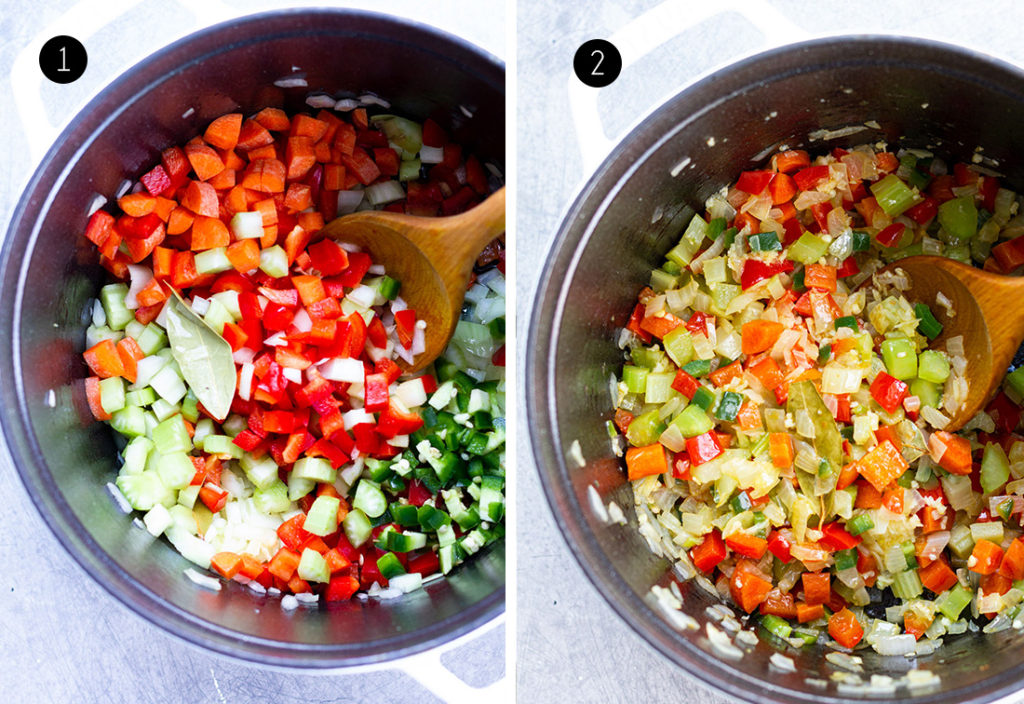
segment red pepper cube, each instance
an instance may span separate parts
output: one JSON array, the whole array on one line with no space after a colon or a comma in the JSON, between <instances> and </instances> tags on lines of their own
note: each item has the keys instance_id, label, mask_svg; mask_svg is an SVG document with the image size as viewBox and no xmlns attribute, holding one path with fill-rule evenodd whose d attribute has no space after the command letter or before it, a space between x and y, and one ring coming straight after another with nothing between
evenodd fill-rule
<instances>
[{"instance_id":1,"label":"red pepper cube","mask_svg":"<svg viewBox=\"0 0 1024 704\"><path fill-rule=\"evenodd\" d=\"M389 386L388 377L383 373L365 374L364 406L366 410L370 412L376 412L385 410L388 406L389 400Z\"/></svg>"}]
</instances>

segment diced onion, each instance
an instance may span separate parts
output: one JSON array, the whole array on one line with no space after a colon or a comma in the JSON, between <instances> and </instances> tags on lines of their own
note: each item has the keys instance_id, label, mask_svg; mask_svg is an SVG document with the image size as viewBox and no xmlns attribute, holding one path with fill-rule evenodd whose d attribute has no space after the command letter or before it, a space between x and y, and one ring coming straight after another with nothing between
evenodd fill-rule
<instances>
[{"instance_id":1,"label":"diced onion","mask_svg":"<svg viewBox=\"0 0 1024 704\"><path fill-rule=\"evenodd\" d=\"M321 375L327 380L351 383L360 383L364 381L365 377L365 372L363 363L358 358L345 358L337 357L331 359L324 363L319 367Z\"/></svg>"},{"instance_id":2,"label":"diced onion","mask_svg":"<svg viewBox=\"0 0 1024 704\"><path fill-rule=\"evenodd\" d=\"M337 211L338 215L349 214L355 212L358 206L362 203L364 196L364 190L340 190L337 196Z\"/></svg>"},{"instance_id":3,"label":"diced onion","mask_svg":"<svg viewBox=\"0 0 1024 704\"><path fill-rule=\"evenodd\" d=\"M406 196L405 192L400 182L396 180L391 180L380 183L376 183L367 187L365 191L366 196L370 204L374 206L384 205L396 201L404 199Z\"/></svg>"}]
</instances>

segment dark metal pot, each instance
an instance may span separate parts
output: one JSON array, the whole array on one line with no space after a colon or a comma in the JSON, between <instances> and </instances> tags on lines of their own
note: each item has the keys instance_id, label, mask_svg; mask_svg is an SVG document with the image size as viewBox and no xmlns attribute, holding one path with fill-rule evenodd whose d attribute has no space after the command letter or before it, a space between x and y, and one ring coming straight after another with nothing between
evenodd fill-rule
<instances>
[{"instance_id":1,"label":"dark metal pot","mask_svg":"<svg viewBox=\"0 0 1024 704\"><path fill-rule=\"evenodd\" d=\"M248 17L192 34L137 65L99 94L70 124L44 158L16 208L2 251L0 324L8 361L0 371L3 430L16 468L47 525L85 571L115 597L154 624L205 649L264 663L319 668L375 663L422 651L468 632L503 612L505 589L504 544L497 544L448 577L397 600L359 602L285 612L275 598L261 597L233 582L217 593L198 588L182 572L190 565L164 541L155 542L117 509L104 485L116 476L115 449L109 429L91 420L81 381L87 371L81 359L90 303L105 278L92 247L82 235L94 193L112 197L123 178L134 179L159 159L159 149L186 141L218 115L238 108L247 115L267 105L300 109L308 90L373 92L390 100L396 112L420 119L432 116L470 150L501 166L504 162L504 67L498 60L463 41L425 26L379 15L352 11L293 10ZM304 73L309 88L275 88L273 82L296 72Z\"/></svg>"},{"instance_id":2,"label":"dark metal pot","mask_svg":"<svg viewBox=\"0 0 1024 704\"><path fill-rule=\"evenodd\" d=\"M934 670L942 677L939 687L895 694L842 694L831 680L825 689L807 684L806 678L828 680L834 671L819 647L784 652L797 662L795 675L768 669L775 646L763 640L740 661L727 661L716 655L704 633L705 608L716 601L690 583L682 585L684 611L703 625L700 631L679 632L651 607L647 596L652 584L668 584L670 563L654 556L638 533L632 493L602 425L613 413L607 380L623 363L615 340L649 274L705 199L782 144L816 151L878 141L933 149L948 158L969 161L977 145L998 162L1011 186L1024 187L1024 122L1024 74L1017 68L959 48L911 38L851 37L822 39L768 51L725 68L682 91L640 122L597 169L566 213L539 285L527 342L526 395L535 456L556 521L590 580L634 630L684 671L720 690L747 701L784 703L908 699L921 702L987 702L1018 688L1024 673L1020 631L952 638L934 654L914 660L863 653L865 673L898 677L913 666ZM612 499L627 513L629 526L607 526L597 517L587 496L593 486L605 504ZM811 141L810 135L821 127L833 130L874 120L882 127L831 140ZM580 441L585 467L566 457L574 439Z\"/></svg>"}]
</instances>

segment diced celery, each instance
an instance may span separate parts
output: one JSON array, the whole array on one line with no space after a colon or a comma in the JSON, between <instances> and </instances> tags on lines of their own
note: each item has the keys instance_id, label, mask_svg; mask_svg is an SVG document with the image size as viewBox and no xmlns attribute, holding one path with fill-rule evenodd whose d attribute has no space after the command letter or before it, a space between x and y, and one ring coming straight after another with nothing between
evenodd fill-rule
<instances>
[{"instance_id":1,"label":"diced celery","mask_svg":"<svg viewBox=\"0 0 1024 704\"><path fill-rule=\"evenodd\" d=\"M720 283L727 283L728 278L727 267L727 261L725 257L714 257L703 261L703 272L705 283L709 285Z\"/></svg>"},{"instance_id":2,"label":"diced celery","mask_svg":"<svg viewBox=\"0 0 1024 704\"><path fill-rule=\"evenodd\" d=\"M1002 543L1005 535L1004 524L1000 521L989 521L981 523L972 523L969 528L972 540L976 543L982 540L986 540L998 544Z\"/></svg>"},{"instance_id":3,"label":"diced celery","mask_svg":"<svg viewBox=\"0 0 1024 704\"><path fill-rule=\"evenodd\" d=\"M166 487L173 490L181 489L189 485L196 472L195 466L190 458L185 452L177 451L167 454L160 454L156 467L161 480Z\"/></svg>"},{"instance_id":4,"label":"diced celery","mask_svg":"<svg viewBox=\"0 0 1024 704\"><path fill-rule=\"evenodd\" d=\"M805 232L796 242L789 246L786 256L792 260L807 264L815 263L827 253L829 244L822 238L808 232Z\"/></svg>"},{"instance_id":5,"label":"diced celery","mask_svg":"<svg viewBox=\"0 0 1024 704\"><path fill-rule=\"evenodd\" d=\"M143 407L151 405L156 399L156 393L149 386L142 388L126 392L125 404Z\"/></svg>"},{"instance_id":6,"label":"diced celery","mask_svg":"<svg viewBox=\"0 0 1024 704\"><path fill-rule=\"evenodd\" d=\"M237 291L227 290L214 294L210 297L211 301L216 300L229 311L233 320L237 320L242 317L239 305L239 296Z\"/></svg>"},{"instance_id":7,"label":"diced celery","mask_svg":"<svg viewBox=\"0 0 1024 704\"><path fill-rule=\"evenodd\" d=\"M199 532L199 524L195 511L177 503L169 507L169 514L172 519L172 525L179 530L195 535Z\"/></svg>"},{"instance_id":8,"label":"diced celery","mask_svg":"<svg viewBox=\"0 0 1024 704\"><path fill-rule=\"evenodd\" d=\"M869 187L882 210L891 217L896 217L912 206L920 197L895 174L890 174Z\"/></svg>"},{"instance_id":9,"label":"diced celery","mask_svg":"<svg viewBox=\"0 0 1024 704\"><path fill-rule=\"evenodd\" d=\"M918 374L918 359L914 344L911 340L904 338L892 338L883 341L881 345L881 353L888 372L892 376L901 380L913 379Z\"/></svg>"},{"instance_id":10,"label":"diced celery","mask_svg":"<svg viewBox=\"0 0 1024 704\"><path fill-rule=\"evenodd\" d=\"M247 420L245 417L235 414L231 414L222 424L222 429L229 437L233 438L247 428Z\"/></svg>"},{"instance_id":11,"label":"diced celery","mask_svg":"<svg viewBox=\"0 0 1024 704\"><path fill-rule=\"evenodd\" d=\"M112 414L110 422L111 427L120 434L131 437L144 436L147 430L144 410L136 406L127 406Z\"/></svg>"},{"instance_id":12,"label":"diced celery","mask_svg":"<svg viewBox=\"0 0 1024 704\"><path fill-rule=\"evenodd\" d=\"M105 413L111 414L124 408L126 404L126 395L124 382L122 378L118 377L111 377L100 380L99 384L101 405Z\"/></svg>"},{"instance_id":13,"label":"diced celery","mask_svg":"<svg viewBox=\"0 0 1024 704\"><path fill-rule=\"evenodd\" d=\"M661 269L654 269L651 274L650 281L651 288L656 292L661 293L665 291L677 288L679 284L680 279L678 275L671 274Z\"/></svg>"},{"instance_id":14,"label":"diced celery","mask_svg":"<svg viewBox=\"0 0 1024 704\"><path fill-rule=\"evenodd\" d=\"M204 452L214 455L225 455L237 460L243 459L244 451L239 446L234 443L230 437L223 435L208 435L203 440L203 448ZM274 471L276 473L276 465Z\"/></svg>"},{"instance_id":15,"label":"diced celery","mask_svg":"<svg viewBox=\"0 0 1024 704\"><path fill-rule=\"evenodd\" d=\"M226 254L226 247L215 247L198 253L194 256L196 272L201 275L215 273L220 273L232 269L232 265Z\"/></svg>"},{"instance_id":16,"label":"diced celery","mask_svg":"<svg viewBox=\"0 0 1024 704\"><path fill-rule=\"evenodd\" d=\"M984 494L990 495L1009 481L1009 460L1003 448L998 443L988 443L985 447L980 472L980 481Z\"/></svg>"},{"instance_id":17,"label":"diced celery","mask_svg":"<svg viewBox=\"0 0 1024 704\"><path fill-rule=\"evenodd\" d=\"M293 472L288 475L288 496L291 501L296 501L309 494L315 487L316 483L312 480L304 479L295 476Z\"/></svg>"},{"instance_id":18,"label":"diced celery","mask_svg":"<svg viewBox=\"0 0 1024 704\"><path fill-rule=\"evenodd\" d=\"M708 231L708 224L699 215L695 215L684 232L679 243L666 254L667 259L684 268L689 266L693 256L699 249Z\"/></svg>"},{"instance_id":19,"label":"diced celery","mask_svg":"<svg viewBox=\"0 0 1024 704\"><path fill-rule=\"evenodd\" d=\"M710 286L710 291L713 304L721 311L725 311L734 298L741 293L741 286L734 284L718 283Z\"/></svg>"},{"instance_id":20,"label":"diced celery","mask_svg":"<svg viewBox=\"0 0 1024 704\"><path fill-rule=\"evenodd\" d=\"M264 234L262 213L258 212L242 212L234 214L230 222L230 228L233 234L236 239L256 239L261 238Z\"/></svg>"},{"instance_id":21,"label":"diced celery","mask_svg":"<svg viewBox=\"0 0 1024 704\"><path fill-rule=\"evenodd\" d=\"M153 448L153 443L148 437L140 436L134 438L127 444L122 453L124 460L120 472L124 474L138 474L144 472L149 455Z\"/></svg>"},{"instance_id":22,"label":"diced celery","mask_svg":"<svg viewBox=\"0 0 1024 704\"><path fill-rule=\"evenodd\" d=\"M631 350L631 358L636 366L640 366L649 370L652 369L662 362L664 358L664 352L653 348L641 347L636 347Z\"/></svg>"},{"instance_id":23,"label":"diced celery","mask_svg":"<svg viewBox=\"0 0 1024 704\"><path fill-rule=\"evenodd\" d=\"M953 621L957 621L964 608L970 604L973 598L973 593L969 590L958 583L950 590L941 594L936 600L936 605L941 613Z\"/></svg>"},{"instance_id":24,"label":"diced celery","mask_svg":"<svg viewBox=\"0 0 1024 704\"><path fill-rule=\"evenodd\" d=\"M693 359L694 353L694 348L691 333L686 327L681 325L677 327L664 336L663 343L665 350L668 355L676 365L681 367L688 363Z\"/></svg>"},{"instance_id":25,"label":"diced celery","mask_svg":"<svg viewBox=\"0 0 1024 704\"><path fill-rule=\"evenodd\" d=\"M938 409L941 401L941 388L935 383L919 378L910 382L910 393L918 397L922 406L927 406Z\"/></svg>"},{"instance_id":26,"label":"diced celery","mask_svg":"<svg viewBox=\"0 0 1024 704\"><path fill-rule=\"evenodd\" d=\"M966 240L976 235L978 224L978 212L974 202L974 196L966 195L943 202L938 208L938 221L947 233L958 240Z\"/></svg>"},{"instance_id":27,"label":"diced celery","mask_svg":"<svg viewBox=\"0 0 1024 704\"><path fill-rule=\"evenodd\" d=\"M419 178L422 165L420 159L402 160L399 169L399 180L403 182L407 181L416 180Z\"/></svg>"},{"instance_id":28,"label":"diced celery","mask_svg":"<svg viewBox=\"0 0 1024 704\"><path fill-rule=\"evenodd\" d=\"M281 513L288 510L291 503L288 497L288 492L287 485L279 479L275 479L270 485L265 488L256 488L253 495L253 500L256 507L259 511L266 513Z\"/></svg>"},{"instance_id":29,"label":"diced celery","mask_svg":"<svg viewBox=\"0 0 1024 704\"><path fill-rule=\"evenodd\" d=\"M294 463L292 474L299 478L325 483L333 483L336 478L336 472L331 465L329 461L321 457L302 457Z\"/></svg>"},{"instance_id":30,"label":"diced celery","mask_svg":"<svg viewBox=\"0 0 1024 704\"><path fill-rule=\"evenodd\" d=\"M176 452L187 453L193 449L193 444L191 440L183 418L180 414L169 417L163 421L153 430L151 437L158 452L163 455L169 455Z\"/></svg>"},{"instance_id":31,"label":"diced celery","mask_svg":"<svg viewBox=\"0 0 1024 704\"><path fill-rule=\"evenodd\" d=\"M377 115L370 119L374 125L383 131L389 141L393 143L409 154L414 155L418 154L423 146L422 139L422 126L418 123L408 119L392 115Z\"/></svg>"},{"instance_id":32,"label":"diced celery","mask_svg":"<svg viewBox=\"0 0 1024 704\"><path fill-rule=\"evenodd\" d=\"M703 408L695 404L691 404L684 409L672 422L680 431L687 438L698 436L709 431L714 427L714 423Z\"/></svg>"},{"instance_id":33,"label":"diced celery","mask_svg":"<svg viewBox=\"0 0 1024 704\"><path fill-rule=\"evenodd\" d=\"M152 355L167 346L168 342L166 333L163 328L153 321L145 326L145 329L136 340L139 346L147 356Z\"/></svg>"},{"instance_id":34,"label":"diced celery","mask_svg":"<svg viewBox=\"0 0 1024 704\"><path fill-rule=\"evenodd\" d=\"M322 537L335 532L338 527L338 511L341 501L336 497L330 496L325 494L317 497L309 509L303 525L304 530Z\"/></svg>"},{"instance_id":35,"label":"diced celery","mask_svg":"<svg viewBox=\"0 0 1024 704\"><path fill-rule=\"evenodd\" d=\"M622 379L630 393L645 393L647 378L649 372L648 369L631 365L624 365Z\"/></svg>"},{"instance_id":36,"label":"diced celery","mask_svg":"<svg viewBox=\"0 0 1024 704\"><path fill-rule=\"evenodd\" d=\"M189 389L181 404L181 413L185 420L195 424L199 419L198 400L193 391Z\"/></svg>"},{"instance_id":37,"label":"diced celery","mask_svg":"<svg viewBox=\"0 0 1024 704\"><path fill-rule=\"evenodd\" d=\"M955 524L951 530L951 535L949 545L951 551L957 558L966 559L970 556L975 543L970 528L962 524Z\"/></svg>"},{"instance_id":38,"label":"diced celery","mask_svg":"<svg viewBox=\"0 0 1024 704\"><path fill-rule=\"evenodd\" d=\"M166 365L151 379L150 384L159 396L167 402L171 404L177 404L185 396L187 389L181 377L175 367L171 365Z\"/></svg>"},{"instance_id":39,"label":"diced celery","mask_svg":"<svg viewBox=\"0 0 1024 704\"><path fill-rule=\"evenodd\" d=\"M170 403L159 397L151 406L151 411L159 422L162 422L173 416L178 415L181 410L180 404L174 403Z\"/></svg>"},{"instance_id":40,"label":"diced celery","mask_svg":"<svg viewBox=\"0 0 1024 704\"><path fill-rule=\"evenodd\" d=\"M923 587L916 568L895 574L891 587L894 595L900 599L909 600L919 597L923 592Z\"/></svg>"},{"instance_id":41,"label":"diced celery","mask_svg":"<svg viewBox=\"0 0 1024 704\"><path fill-rule=\"evenodd\" d=\"M299 564L296 571L297 575L302 579L308 581L326 583L330 581L330 570L324 557L319 553L311 548L305 548L301 555Z\"/></svg>"},{"instance_id":42,"label":"diced celery","mask_svg":"<svg viewBox=\"0 0 1024 704\"><path fill-rule=\"evenodd\" d=\"M948 379L950 372L950 367L948 359L945 354L939 351L931 350L925 350L919 355L918 372L918 377L925 381L937 384L942 384Z\"/></svg>"},{"instance_id":43,"label":"diced celery","mask_svg":"<svg viewBox=\"0 0 1024 704\"><path fill-rule=\"evenodd\" d=\"M257 459L245 452L240 459L240 464L248 479L258 488L264 489L268 487L278 479L278 466L269 454ZM206 439L207 449L209 443L215 436ZM205 450L212 453L210 449Z\"/></svg>"},{"instance_id":44,"label":"diced celery","mask_svg":"<svg viewBox=\"0 0 1024 704\"><path fill-rule=\"evenodd\" d=\"M194 507L200 490L202 487L198 485L190 485L178 491L177 499L177 503L191 509Z\"/></svg>"},{"instance_id":45,"label":"diced celery","mask_svg":"<svg viewBox=\"0 0 1024 704\"><path fill-rule=\"evenodd\" d=\"M224 325L234 321L234 317L228 309L218 300L210 298L209 307L203 319L211 328L219 334L223 334Z\"/></svg>"},{"instance_id":46,"label":"diced celery","mask_svg":"<svg viewBox=\"0 0 1024 704\"><path fill-rule=\"evenodd\" d=\"M289 267L287 255L284 249L278 245L273 245L272 247L266 248L261 251L259 268L268 275L274 278L281 278L288 275Z\"/></svg>"},{"instance_id":47,"label":"diced celery","mask_svg":"<svg viewBox=\"0 0 1024 704\"><path fill-rule=\"evenodd\" d=\"M656 442L665 428L659 417L657 409L655 409L636 417L630 424L626 433L627 440L634 446L642 447Z\"/></svg>"},{"instance_id":48,"label":"diced celery","mask_svg":"<svg viewBox=\"0 0 1024 704\"><path fill-rule=\"evenodd\" d=\"M128 323L134 320L134 313L126 308L125 301L129 289L127 285L122 283L115 283L104 286L100 292L100 300L106 316L106 324L113 330L124 330Z\"/></svg>"},{"instance_id":49,"label":"diced celery","mask_svg":"<svg viewBox=\"0 0 1024 704\"><path fill-rule=\"evenodd\" d=\"M675 377L675 372L663 372L655 373L653 372L648 374L645 390L645 403L666 403L676 392L670 387Z\"/></svg>"},{"instance_id":50,"label":"diced celery","mask_svg":"<svg viewBox=\"0 0 1024 704\"><path fill-rule=\"evenodd\" d=\"M858 535L874 527L874 523L868 514L860 514L848 521L846 525L846 530L852 535Z\"/></svg>"},{"instance_id":51,"label":"diced celery","mask_svg":"<svg viewBox=\"0 0 1024 704\"><path fill-rule=\"evenodd\" d=\"M145 471L138 474L122 474L117 477L116 485L133 509L144 511L148 511L158 504L166 504L175 500L172 491L165 486L156 472Z\"/></svg>"},{"instance_id":52,"label":"diced celery","mask_svg":"<svg viewBox=\"0 0 1024 704\"><path fill-rule=\"evenodd\" d=\"M769 614L761 617L761 625L772 634L780 638L785 639L789 637L792 631L792 626L784 619L778 616Z\"/></svg>"}]
</instances>

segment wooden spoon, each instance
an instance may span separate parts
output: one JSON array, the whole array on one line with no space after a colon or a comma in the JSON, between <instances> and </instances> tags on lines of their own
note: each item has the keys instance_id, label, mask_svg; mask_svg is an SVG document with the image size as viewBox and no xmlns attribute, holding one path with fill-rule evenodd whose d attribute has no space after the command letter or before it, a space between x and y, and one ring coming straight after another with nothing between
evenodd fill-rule
<instances>
[{"instance_id":1,"label":"wooden spoon","mask_svg":"<svg viewBox=\"0 0 1024 704\"><path fill-rule=\"evenodd\" d=\"M401 282L400 296L425 324L425 351L410 365L398 359L398 364L410 372L418 371L434 361L443 351L453 333L461 313L462 305L475 261L485 246L505 230L505 188L502 187L477 206L461 214L447 217L425 217L380 211L366 211L340 217L327 224L325 230L330 238L358 245L370 254L374 262L384 265L388 275Z\"/></svg>"},{"instance_id":2,"label":"wooden spoon","mask_svg":"<svg viewBox=\"0 0 1024 704\"><path fill-rule=\"evenodd\" d=\"M952 432L962 427L995 396L1008 367L1024 338L1024 278L998 275L943 257L933 256L912 256L890 264L884 270L902 269L910 277L910 289L905 294L909 301L927 304L943 327L942 333L932 344L939 345L949 338L959 335L963 336L967 367L968 396L965 403L954 413L946 430ZM936 305L936 295L941 292L952 302L953 317L941 306Z\"/></svg>"}]
</instances>

